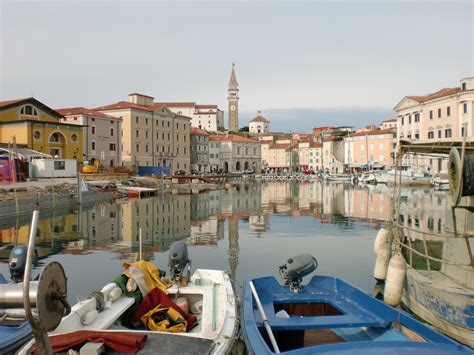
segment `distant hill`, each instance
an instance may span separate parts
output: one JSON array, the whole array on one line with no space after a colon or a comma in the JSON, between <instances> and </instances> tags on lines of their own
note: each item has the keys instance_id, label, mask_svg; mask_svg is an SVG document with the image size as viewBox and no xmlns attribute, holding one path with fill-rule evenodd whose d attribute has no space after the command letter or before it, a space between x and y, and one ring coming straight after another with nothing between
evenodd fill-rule
<instances>
[{"instance_id":1,"label":"distant hill","mask_svg":"<svg viewBox=\"0 0 474 355\"><path fill-rule=\"evenodd\" d=\"M270 127L271 131L294 132L309 132L313 127L324 126L353 126L356 128L365 126L369 124L379 124L384 120L394 118L395 114L392 109L378 108L339 108L299 108L277 109L262 109L262 116L270 120ZM239 112L239 125L242 127L248 125L248 121L256 115L257 110L253 111L249 111ZM226 125L227 123L227 112L226 114Z\"/></svg>"}]
</instances>

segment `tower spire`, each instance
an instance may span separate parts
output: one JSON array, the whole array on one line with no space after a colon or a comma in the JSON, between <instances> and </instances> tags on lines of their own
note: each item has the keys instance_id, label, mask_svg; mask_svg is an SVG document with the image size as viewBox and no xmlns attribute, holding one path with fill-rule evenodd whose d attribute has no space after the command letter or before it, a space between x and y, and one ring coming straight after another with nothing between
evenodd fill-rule
<instances>
[{"instance_id":1,"label":"tower spire","mask_svg":"<svg viewBox=\"0 0 474 355\"><path fill-rule=\"evenodd\" d=\"M236 79L235 68L235 63L232 63L232 69L230 78L228 86L229 86L229 89L236 89L238 88L238 84Z\"/></svg>"}]
</instances>

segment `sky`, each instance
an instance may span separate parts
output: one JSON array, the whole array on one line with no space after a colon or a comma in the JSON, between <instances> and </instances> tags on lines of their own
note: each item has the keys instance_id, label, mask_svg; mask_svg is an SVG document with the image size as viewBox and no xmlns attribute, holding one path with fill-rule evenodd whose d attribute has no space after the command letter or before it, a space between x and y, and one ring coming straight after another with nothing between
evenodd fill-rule
<instances>
[{"instance_id":1,"label":"sky","mask_svg":"<svg viewBox=\"0 0 474 355\"><path fill-rule=\"evenodd\" d=\"M0 101L33 96L52 108L79 106L95 107L127 99L129 93L138 92L153 96L158 101L189 101L218 104L227 113L227 89L232 63L236 64L237 79L239 83L239 124L244 127L259 109L271 123L271 131L308 131L313 127L327 124L362 126L394 117L393 107L406 95L421 95L434 92L444 87L458 86L460 79L474 75L474 0L456 1L240 1L48 1L16 1L0 0Z\"/></svg>"}]
</instances>

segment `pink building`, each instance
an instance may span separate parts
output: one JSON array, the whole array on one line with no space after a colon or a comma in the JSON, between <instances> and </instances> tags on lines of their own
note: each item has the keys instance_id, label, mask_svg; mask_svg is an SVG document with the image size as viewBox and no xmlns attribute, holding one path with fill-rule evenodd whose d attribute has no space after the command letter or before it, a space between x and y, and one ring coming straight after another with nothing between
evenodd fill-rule
<instances>
[{"instance_id":1,"label":"pink building","mask_svg":"<svg viewBox=\"0 0 474 355\"><path fill-rule=\"evenodd\" d=\"M383 130L377 129L378 130L364 131L352 134L344 138L344 165L350 168L359 168L367 164L378 167L386 166L386 168L393 165L393 155L396 145L396 131L393 129L387 129Z\"/></svg>"},{"instance_id":2,"label":"pink building","mask_svg":"<svg viewBox=\"0 0 474 355\"><path fill-rule=\"evenodd\" d=\"M57 109L64 117L61 121L65 123L75 124L83 126L83 148L84 160L90 160L95 159L99 160L103 166L122 166L121 143L121 131L122 119L105 114L101 112L83 107L75 107L71 108Z\"/></svg>"}]
</instances>

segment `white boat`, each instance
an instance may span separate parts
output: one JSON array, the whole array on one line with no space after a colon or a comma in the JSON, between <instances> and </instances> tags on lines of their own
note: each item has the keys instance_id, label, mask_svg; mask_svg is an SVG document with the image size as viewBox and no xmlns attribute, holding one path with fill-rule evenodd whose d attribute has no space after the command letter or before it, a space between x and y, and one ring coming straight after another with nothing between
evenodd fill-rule
<instances>
[{"instance_id":1,"label":"white boat","mask_svg":"<svg viewBox=\"0 0 474 355\"><path fill-rule=\"evenodd\" d=\"M439 176L435 176L432 180L432 183L435 189L443 191L445 191L449 190L449 180L450 179Z\"/></svg>"},{"instance_id":2,"label":"white boat","mask_svg":"<svg viewBox=\"0 0 474 355\"><path fill-rule=\"evenodd\" d=\"M68 335L72 338L74 332L86 330L93 331L102 331L116 335L122 333L124 337L140 334L146 335L146 344L138 353L182 353L185 348L187 354L226 354L231 350L237 335L238 326L237 303L230 278L226 272L217 270L197 269L192 275L188 284L179 288L175 285L167 289L169 298L173 300L176 295L186 298L190 310L197 319L197 325L188 332L171 333L159 331L129 329L122 325L121 318L135 303L135 299L122 294L114 300L121 290L116 283L109 283L102 288L101 293L105 299L105 309L97 313L100 303L95 296L79 302L73 306L70 314L64 317L58 327L48 334L51 341L55 336ZM17 354L30 354L34 345L34 340L30 340Z\"/></svg>"}]
</instances>

